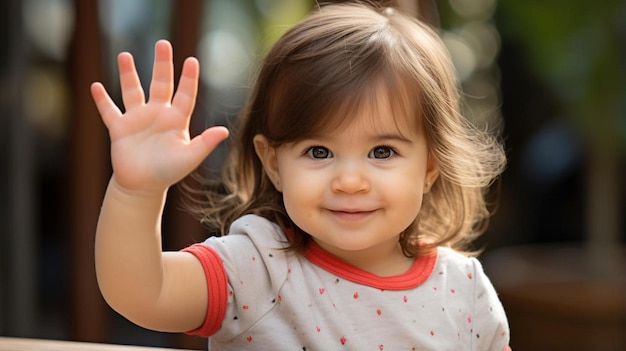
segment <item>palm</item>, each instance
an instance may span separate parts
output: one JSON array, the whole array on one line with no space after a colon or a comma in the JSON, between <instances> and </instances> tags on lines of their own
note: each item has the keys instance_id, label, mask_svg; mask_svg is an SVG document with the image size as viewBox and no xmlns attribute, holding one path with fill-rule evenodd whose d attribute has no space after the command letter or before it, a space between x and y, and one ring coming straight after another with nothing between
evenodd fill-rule
<instances>
[{"instance_id":1,"label":"palm","mask_svg":"<svg viewBox=\"0 0 626 351\"><path fill-rule=\"evenodd\" d=\"M130 190L159 190L164 189L181 179L195 168L228 133L222 128L212 128L191 140L188 131L190 118L196 100L199 67L196 59L189 59L185 62L176 94L173 96L174 86L172 56L172 50L169 42L161 41L156 44L156 50L152 81L150 87L150 99L147 103L131 55L126 53L120 55L118 59L123 100L126 111L123 115L99 83L92 85L92 93L98 109L109 131L111 142L111 154L114 176L118 184Z\"/></svg>"}]
</instances>

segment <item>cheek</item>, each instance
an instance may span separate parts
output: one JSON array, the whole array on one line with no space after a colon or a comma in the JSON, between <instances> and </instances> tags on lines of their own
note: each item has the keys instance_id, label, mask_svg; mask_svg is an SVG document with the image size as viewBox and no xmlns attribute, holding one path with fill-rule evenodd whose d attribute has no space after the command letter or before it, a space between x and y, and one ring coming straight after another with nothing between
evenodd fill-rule
<instances>
[{"instance_id":1,"label":"cheek","mask_svg":"<svg viewBox=\"0 0 626 351\"><path fill-rule=\"evenodd\" d=\"M311 232L313 229L311 224L316 222L315 217L315 202L311 200L311 197L308 190L308 187L292 187L296 184L290 183L283 190L283 201L286 212L291 221L300 228L306 232Z\"/></svg>"},{"instance_id":2,"label":"cheek","mask_svg":"<svg viewBox=\"0 0 626 351\"><path fill-rule=\"evenodd\" d=\"M319 187L316 181L307 175L292 169L283 173L281 178L282 186L282 192L283 200L287 213L291 219L295 222L299 219L311 217L313 208L315 207L319 198Z\"/></svg>"},{"instance_id":3,"label":"cheek","mask_svg":"<svg viewBox=\"0 0 626 351\"><path fill-rule=\"evenodd\" d=\"M287 182L283 184L283 189L282 193L283 199L285 206L288 210L295 207L297 208L299 203L302 202L302 193L296 190L298 187L294 186L293 182Z\"/></svg>"},{"instance_id":4,"label":"cheek","mask_svg":"<svg viewBox=\"0 0 626 351\"><path fill-rule=\"evenodd\" d=\"M403 222L407 220L413 220L419 213L423 199L423 194L422 183L419 175L411 173L410 174L395 178L387 178L384 192L387 203L395 207L399 212L404 219Z\"/></svg>"},{"instance_id":5,"label":"cheek","mask_svg":"<svg viewBox=\"0 0 626 351\"><path fill-rule=\"evenodd\" d=\"M400 229L403 230L407 228L417 220L420 211L422 203L422 196L418 194L412 194L415 195L411 197L407 196L403 199L405 201L398 202L397 206L396 218L392 221L398 223Z\"/></svg>"},{"instance_id":6,"label":"cheek","mask_svg":"<svg viewBox=\"0 0 626 351\"><path fill-rule=\"evenodd\" d=\"M396 203L400 206L406 211L408 216L417 216L418 212L420 211L422 202L423 200L423 196L421 192L417 192L406 191L398 196L396 199Z\"/></svg>"}]
</instances>

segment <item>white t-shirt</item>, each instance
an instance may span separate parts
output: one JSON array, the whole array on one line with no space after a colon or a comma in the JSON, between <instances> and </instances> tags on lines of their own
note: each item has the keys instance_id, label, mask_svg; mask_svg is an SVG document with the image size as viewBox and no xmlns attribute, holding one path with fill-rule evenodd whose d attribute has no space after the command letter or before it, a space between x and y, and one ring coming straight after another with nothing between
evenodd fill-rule
<instances>
[{"instance_id":1,"label":"white t-shirt","mask_svg":"<svg viewBox=\"0 0 626 351\"><path fill-rule=\"evenodd\" d=\"M184 250L193 253L201 262L206 272L209 297L207 318L203 326L188 333L208 336L210 350L419 350L504 350L509 342L509 327L503 307L477 259L464 256L448 248L440 247L434 255L418 257L410 270L398 276L380 277L352 266L331 255L313 243L305 255L285 250L288 238L278 226L264 218L248 214L234 222L227 236L209 238L205 243L194 245Z\"/></svg>"}]
</instances>

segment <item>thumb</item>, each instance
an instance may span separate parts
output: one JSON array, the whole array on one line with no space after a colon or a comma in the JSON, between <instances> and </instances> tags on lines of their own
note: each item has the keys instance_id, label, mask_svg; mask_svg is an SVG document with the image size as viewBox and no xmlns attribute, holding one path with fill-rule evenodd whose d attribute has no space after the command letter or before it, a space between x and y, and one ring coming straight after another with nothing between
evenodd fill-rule
<instances>
[{"instance_id":1,"label":"thumb","mask_svg":"<svg viewBox=\"0 0 626 351\"><path fill-rule=\"evenodd\" d=\"M215 126L207 129L202 133L191 140L189 146L191 150L190 154L195 156L192 162L196 164L196 166L202 162L217 146L220 143L228 137L229 133L228 129L220 126Z\"/></svg>"},{"instance_id":2,"label":"thumb","mask_svg":"<svg viewBox=\"0 0 626 351\"><path fill-rule=\"evenodd\" d=\"M217 127L212 127L205 130L200 136L205 144L207 148L208 153L212 152L216 146L228 137L229 133L228 129L224 127L220 126L215 126Z\"/></svg>"}]
</instances>

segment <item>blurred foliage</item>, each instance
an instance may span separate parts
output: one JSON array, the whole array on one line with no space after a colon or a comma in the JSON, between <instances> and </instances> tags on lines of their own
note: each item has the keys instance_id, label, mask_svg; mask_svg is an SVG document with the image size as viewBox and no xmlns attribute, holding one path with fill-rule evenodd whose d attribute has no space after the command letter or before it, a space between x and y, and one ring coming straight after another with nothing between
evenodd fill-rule
<instances>
[{"instance_id":1,"label":"blurred foliage","mask_svg":"<svg viewBox=\"0 0 626 351\"><path fill-rule=\"evenodd\" d=\"M568 115L582 131L589 142L602 149L623 152L626 148L626 1L614 0L598 1L542 0L500 0L498 6L500 23L497 24L503 35L521 45L528 54L526 58L534 70L553 89L564 105Z\"/></svg>"}]
</instances>

